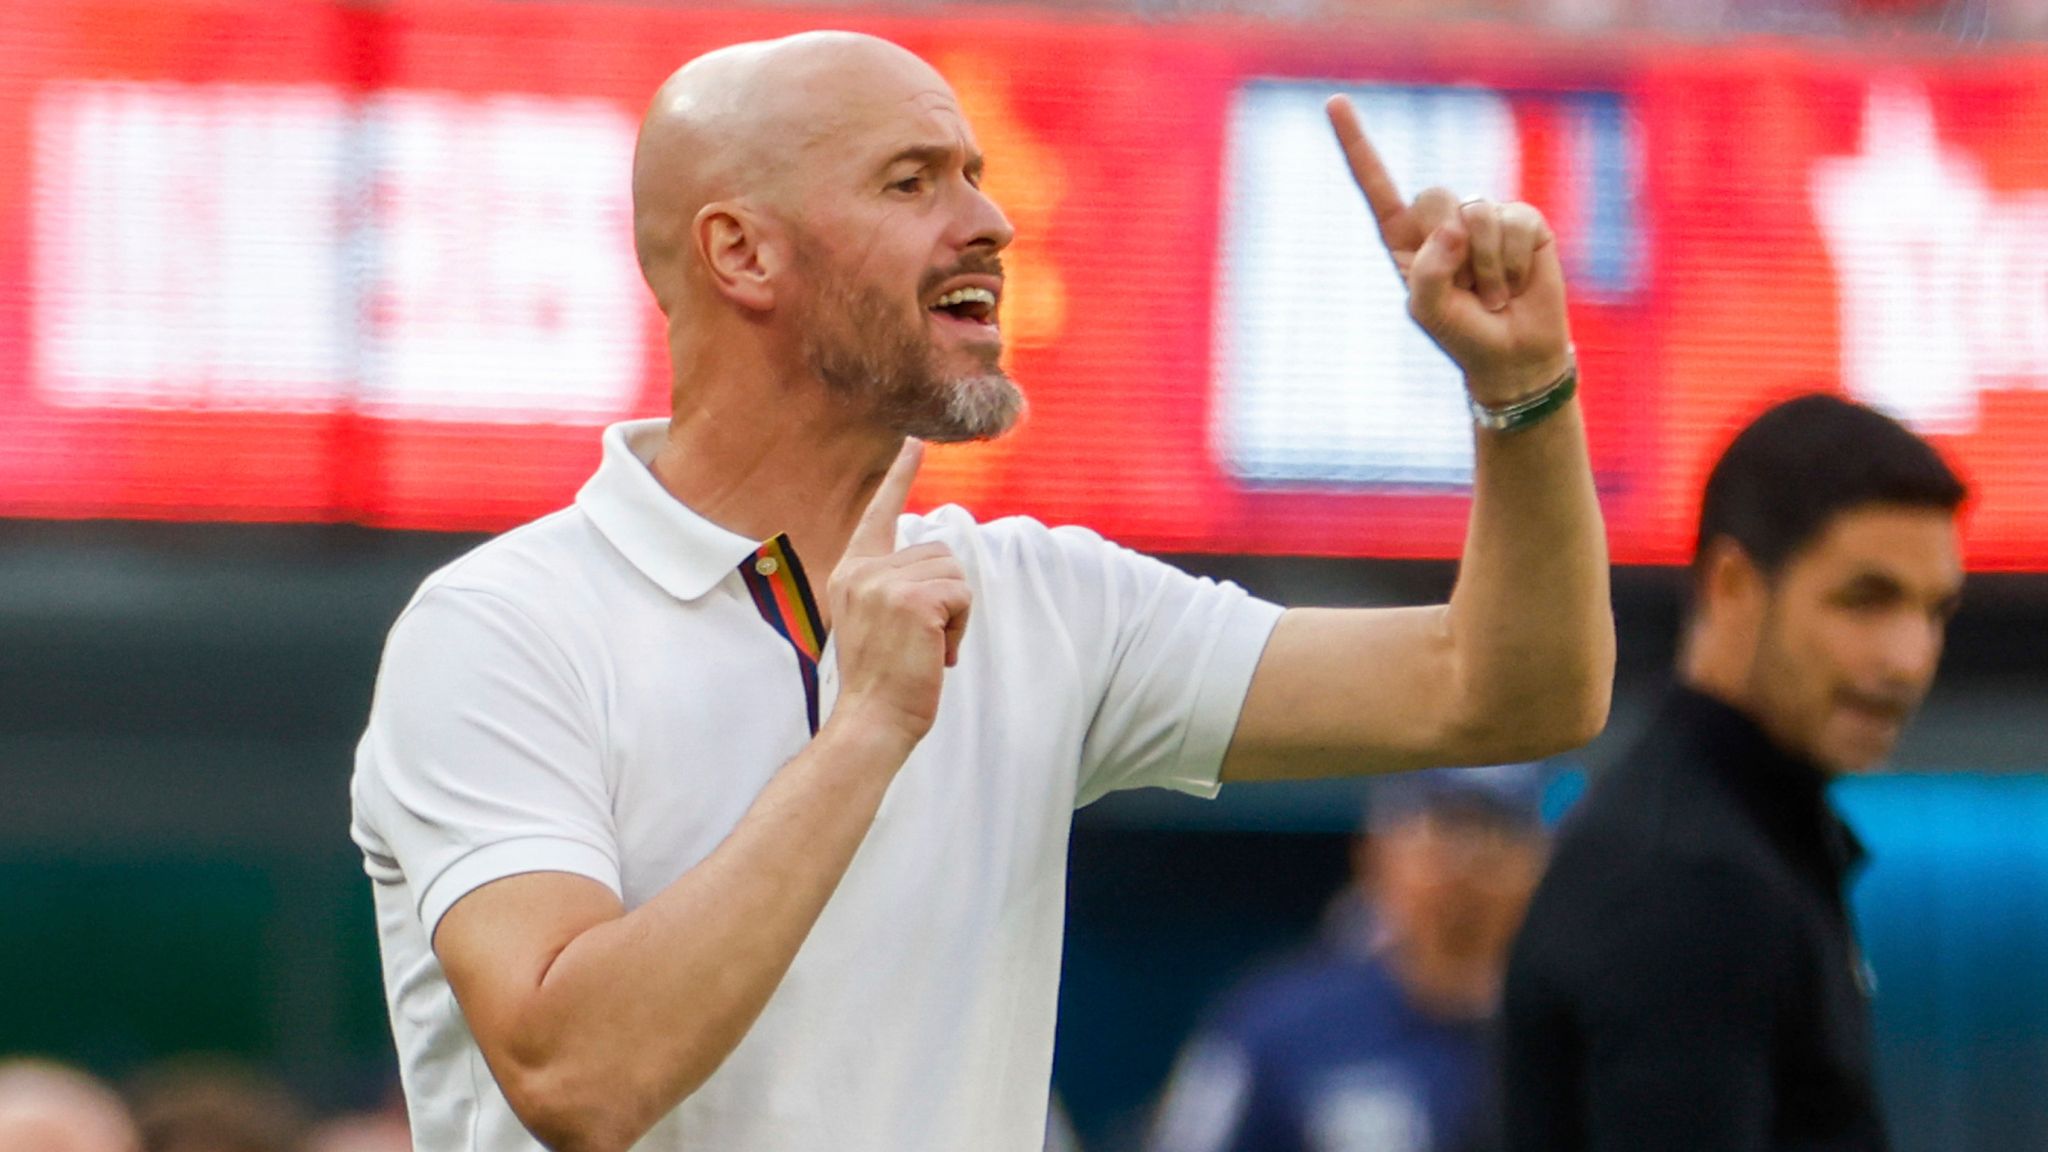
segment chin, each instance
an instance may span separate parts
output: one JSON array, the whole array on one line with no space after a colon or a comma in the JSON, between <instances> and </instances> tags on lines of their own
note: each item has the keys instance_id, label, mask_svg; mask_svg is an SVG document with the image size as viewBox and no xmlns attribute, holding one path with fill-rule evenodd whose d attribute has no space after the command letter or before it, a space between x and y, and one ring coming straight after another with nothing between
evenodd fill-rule
<instances>
[{"instance_id":1,"label":"chin","mask_svg":"<svg viewBox=\"0 0 2048 1152\"><path fill-rule=\"evenodd\" d=\"M924 427L908 430L910 434L931 443L963 443L993 440L1007 433L1019 422L1026 408L1023 395L1014 382L998 370L990 370L951 381L943 405L922 422Z\"/></svg>"},{"instance_id":2,"label":"chin","mask_svg":"<svg viewBox=\"0 0 2048 1152\"><path fill-rule=\"evenodd\" d=\"M1875 742L1865 739L1843 738L1826 742L1814 758L1830 775L1856 775L1872 773L1883 768L1895 746L1895 739Z\"/></svg>"}]
</instances>

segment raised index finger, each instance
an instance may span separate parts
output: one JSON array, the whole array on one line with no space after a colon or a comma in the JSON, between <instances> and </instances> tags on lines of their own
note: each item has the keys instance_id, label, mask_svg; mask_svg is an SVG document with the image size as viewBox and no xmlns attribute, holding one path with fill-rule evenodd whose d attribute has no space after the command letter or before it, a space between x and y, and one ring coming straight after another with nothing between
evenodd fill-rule
<instances>
[{"instance_id":1,"label":"raised index finger","mask_svg":"<svg viewBox=\"0 0 2048 1152\"><path fill-rule=\"evenodd\" d=\"M909 437L904 443L898 455L872 496L846 548L845 556L887 556L896 550L896 528L907 502L908 495L920 465L924 446L921 440Z\"/></svg>"},{"instance_id":2,"label":"raised index finger","mask_svg":"<svg viewBox=\"0 0 2048 1152\"><path fill-rule=\"evenodd\" d=\"M1363 193L1377 222L1383 239L1392 242L1390 232L1393 221L1406 210L1406 203L1367 136L1354 106L1348 97L1336 94L1327 101L1326 110L1355 181Z\"/></svg>"}]
</instances>

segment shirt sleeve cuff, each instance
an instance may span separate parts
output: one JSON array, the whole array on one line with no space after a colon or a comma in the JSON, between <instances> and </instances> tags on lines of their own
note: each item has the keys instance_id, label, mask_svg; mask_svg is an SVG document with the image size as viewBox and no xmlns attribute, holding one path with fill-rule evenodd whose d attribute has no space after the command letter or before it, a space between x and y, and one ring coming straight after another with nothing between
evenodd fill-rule
<instances>
[{"instance_id":1,"label":"shirt sleeve cuff","mask_svg":"<svg viewBox=\"0 0 2048 1152\"><path fill-rule=\"evenodd\" d=\"M446 911L464 896L488 883L515 875L538 872L559 872L588 877L621 896L621 886L617 864L607 852L580 841L551 836L528 836L494 842L478 848L459 858L425 886L419 898L419 915L430 940Z\"/></svg>"},{"instance_id":2,"label":"shirt sleeve cuff","mask_svg":"<svg viewBox=\"0 0 2048 1152\"><path fill-rule=\"evenodd\" d=\"M1247 595L1240 601L1219 633L1203 669L1203 677L1175 767L1164 786L1203 798L1213 798L1220 790L1220 772L1254 673L1270 635L1285 610L1280 606Z\"/></svg>"}]
</instances>

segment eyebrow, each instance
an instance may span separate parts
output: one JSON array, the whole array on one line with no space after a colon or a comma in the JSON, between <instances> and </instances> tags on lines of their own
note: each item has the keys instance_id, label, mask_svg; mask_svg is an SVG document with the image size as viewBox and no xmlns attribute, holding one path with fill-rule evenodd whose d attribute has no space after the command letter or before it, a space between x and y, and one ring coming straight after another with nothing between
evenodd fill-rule
<instances>
[{"instance_id":1,"label":"eyebrow","mask_svg":"<svg viewBox=\"0 0 2048 1152\"><path fill-rule=\"evenodd\" d=\"M1891 594L1902 594L1906 592L1906 584L1891 574L1880 570L1865 569L1855 573L1840 586L1845 590L1870 591L1879 591Z\"/></svg>"},{"instance_id":2,"label":"eyebrow","mask_svg":"<svg viewBox=\"0 0 2048 1152\"><path fill-rule=\"evenodd\" d=\"M1865 569L1855 574L1840 587L1845 592L1874 592L1891 596L1906 596L1911 594L1907 585L1892 574L1874 569ZM1940 597L1935 603L1936 610L1951 616L1959 609L1964 591L1958 588Z\"/></svg>"},{"instance_id":3,"label":"eyebrow","mask_svg":"<svg viewBox=\"0 0 2048 1152\"><path fill-rule=\"evenodd\" d=\"M938 145L928 144L905 147L894 154L881 166L885 170L905 161L914 161L924 166L934 166L949 160L960 153L957 145ZM985 165L985 157L977 151L968 157L963 166L964 174L971 179L977 179L982 175Z\"/></svg>"}]
</instances>

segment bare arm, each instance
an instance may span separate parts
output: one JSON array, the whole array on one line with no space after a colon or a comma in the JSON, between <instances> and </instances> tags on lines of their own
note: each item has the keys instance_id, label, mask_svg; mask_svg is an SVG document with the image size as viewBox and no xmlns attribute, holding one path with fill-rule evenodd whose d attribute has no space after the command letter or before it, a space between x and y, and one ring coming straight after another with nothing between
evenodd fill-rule
<instances>
[{"instance_id":1,"label":"bare arm","mask_svg":"<svg viewBox=\"0 0 2048 1152\"><path fill-rule=\"evenodd\" d=\"M609 889L589 879L564 873L530 873L489 884L458 901L441 922L433 942L461 1009L510 1105L538 1139L560 1152L594 1152L626 1148L711 1075L745 1035L775 990L855 854L908 747L871 727L834 719L805 750L778 772L721 847L647 903L627 913Z\"/></svg>"},{"instance_id":2,"label":"bare arm","mask_svg":"<svg viewBox=\"0 0 2048 1152\"><path fill-rule=\"evenodd\" d=\"M1390 609L1294 609L1282 617L1258 666L1223 770L1227 779L1307 777L1533 759L1584 744L1604 726L1614 660L1604 541L1585 461L1584 432L1574 409L1520 435L1481 437L1478 487L1461 575L1448 605Z\"/></svg>"},{"instance_id":3,"label":"bare arm","mask_svg":"<svg viewBox=\"0 0 2048 1152\"><path fill-rule=\"evenodd\" d=\"M610 891L592 880L562 873L529 873L488 884L457 901L437 927L433 945L473 1034L513 1110L537 1137L559 1152L615 1152L626 1149L711 1076L747 1033L785 974L863 841L889 784L935 718L943 670L956 653L968 610L968 590L956 560L940 545L894 551L894 528L917 465L918 449L911 445L884 480L830 584L845 686L831 717L807 747L777 772L724 842L709 857L630 913Z\"/></svg>"},{"instance_id":4,"label":"bare arm","mask_svg":"<svg viewBox=\"0 0 2048 1152\"><path fill-rule=\"evenodd\" d=\"M1283 617L1258 665L1223 771L1230 780L1331 775L1529 759L1586 743L1604 724L1611 691L1614 649L1605 540L1577 401L1535 427L1511 433L1477 432L1474 500L1459 580L1448 605L1426 608L1292 611ZM1445 189L1430 189L1410 204L1401 199L1346 102L1332 101L1331 119L1396 265L1409 285L1411 315L1465 372L1467 388L1482 403L1496 405L1538 393L1572 364L1562 274L1549 228L1527 204L1460 203Z\"/></svg>"}]
</instances>

